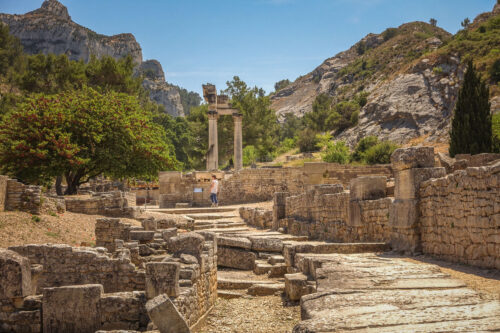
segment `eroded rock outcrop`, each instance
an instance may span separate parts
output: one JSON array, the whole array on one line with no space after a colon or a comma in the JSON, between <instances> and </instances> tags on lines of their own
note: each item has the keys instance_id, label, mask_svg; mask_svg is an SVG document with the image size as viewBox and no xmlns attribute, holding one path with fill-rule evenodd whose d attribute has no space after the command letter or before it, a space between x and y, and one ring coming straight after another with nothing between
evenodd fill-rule
<instances>
[{"instance_id":1,"label":"eroded rock outcrop","mask_svg":"<svg viewBox=\"0 0 500 333\"><path fill-rule=\"evenodd\" d=\"M151 76L146 75L142 86L150 92L150 96L152 100L164 106L166 112L173 116L185 116L178 90L167 83L161 64L155 60L150 60L143 62L142 50L140 45L132 34L127 33L110 36L101 35L72 21L66 7L57 0L45 0L40 8L22 15L0 14L0 20L9 26L11 34L19 38L26 54L42 54L66 54L71 59L89 61L92 55L99 57L110 56L117 59L130 55L138 66L137 74L151 74Z\"/></svg>"}]
</instances>

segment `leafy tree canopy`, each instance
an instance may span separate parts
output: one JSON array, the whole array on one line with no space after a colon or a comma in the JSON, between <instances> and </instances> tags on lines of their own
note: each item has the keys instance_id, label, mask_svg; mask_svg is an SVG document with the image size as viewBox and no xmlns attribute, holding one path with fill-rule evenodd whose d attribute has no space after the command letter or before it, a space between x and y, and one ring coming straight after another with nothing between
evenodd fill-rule
<instances>
[{"instance_id":1,"label":"leafy tree canopy","mask_svg":"<svg viewBox=\"0 0 500 333\"><path fill-rule=\"evenodd\" d=\"M84 87L80 90L70 91L48 96L38 95L29 98L8 115L0 127L0 164L5 172L12 174L29 183L48 184L55 176L64 175L68 185L66 194L74 194L78 186L92 177L102 174L115 178L134 177L145 179L154 178L158 171L176 168L177 162L166 142L164 129L152 122L152 114L144 110L136 97L116 92L101 93L91 88Z\"/></svg>"}]
</instances>

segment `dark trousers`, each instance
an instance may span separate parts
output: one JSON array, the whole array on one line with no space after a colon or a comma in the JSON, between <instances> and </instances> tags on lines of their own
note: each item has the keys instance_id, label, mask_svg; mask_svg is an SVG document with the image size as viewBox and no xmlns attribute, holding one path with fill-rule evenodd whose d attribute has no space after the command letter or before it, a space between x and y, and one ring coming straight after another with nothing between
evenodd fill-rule
<instances>
[{"instance_id":1,"label":"dark trousers","mask_svg":"<svg viewBox=\"0 0 500 333\"><path fill-rule=\"evenodd\" d=\"M216 193L212 193L211 192L210 197L211 202L217 204L218 202L217 195Z\"/></svg>"}]
</instances>

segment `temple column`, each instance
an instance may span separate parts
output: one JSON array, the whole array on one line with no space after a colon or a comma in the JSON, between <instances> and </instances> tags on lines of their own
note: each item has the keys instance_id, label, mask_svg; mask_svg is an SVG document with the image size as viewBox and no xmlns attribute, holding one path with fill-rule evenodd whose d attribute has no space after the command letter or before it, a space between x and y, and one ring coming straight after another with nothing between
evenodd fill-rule
<instances>
[{"instance_id":1,"label":"temple column","mask_svg":"<svg viewBox=\"0 0 500 333\"><path fill-rule=\"evenodd\" d=\"M234 127L234 155L233 159L234 165L234 169L237 171L243 168L242 136L242 113L233 113Z\"/></svg>"},{"instance_id":2,"label":"temple column","mask_svg":"<svg viewBox=\"0 0 500 333\"><path fill-rule=\"evenodd\" d=\"M210 110L208 113L209 126L208 127L209 131L208 146L209 144L207 155L207 171L216 170L218 169L218 143L217 120L218 115L216 111Z\"/></svg>"}]
</instances>

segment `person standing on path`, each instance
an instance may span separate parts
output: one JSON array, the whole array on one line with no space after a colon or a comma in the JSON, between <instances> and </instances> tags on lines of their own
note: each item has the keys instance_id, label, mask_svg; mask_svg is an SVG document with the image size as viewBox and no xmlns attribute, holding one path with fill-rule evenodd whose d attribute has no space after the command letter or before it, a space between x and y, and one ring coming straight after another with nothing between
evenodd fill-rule
<instances>
[{"instance_id":1,"label":"person standing on path","mask_svg":"<svg viewBox=\"0 0 500 333\"><path fill-rule=\"evenodd\" d=\"M212 207L217 207L218 205L218 199L217 197L219 189L219 183L215 175L212 175L212 178L210 190L210 198L212 203Z\"/></svg>"}]
</instances>

